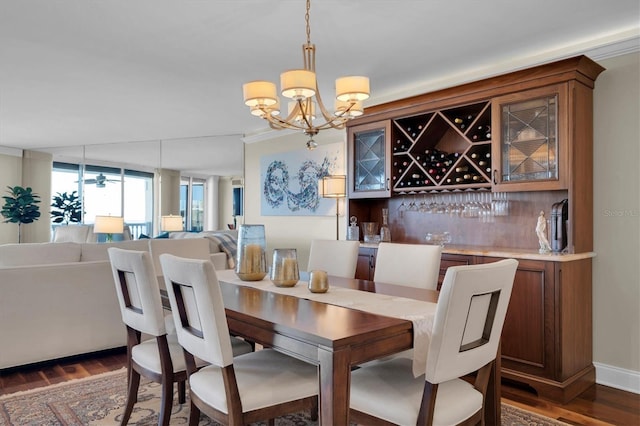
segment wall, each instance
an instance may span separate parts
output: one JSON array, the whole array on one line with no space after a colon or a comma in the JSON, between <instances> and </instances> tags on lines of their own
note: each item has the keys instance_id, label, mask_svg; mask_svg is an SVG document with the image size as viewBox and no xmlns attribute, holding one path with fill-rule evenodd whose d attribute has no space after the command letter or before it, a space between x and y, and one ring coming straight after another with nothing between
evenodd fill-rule
<instances>
[{"instance_id":1,"label":"wall","mask_svg":"<svg viewBox=\"0 0 640 426\"><path fill-rule=\"evenodd\" d=\"M27 187L32 187L34 192L40 195L41 202L39 203L41 216L38 220L31 224L22 226L22 242L47 242L51 240L51 232L50 216L52 197L51 191L52 169L52 155L47 153L25 150L23 153L22 165L22 186Z\"/></svg>"},{"instance_id":2,"label":"wall","mask_svg":"<svg viewBox=\"0 0 640 426\"><path fill-rule=\"evenodd\" d=\"M50 221L49 222L51 198L51 178L52 158L50 154L32 151L24 151L0 147L0 192L5 196L8 186L15 186L32 187L33 191L40 196L41 201L39 205L41 214L40 218L32 224L22 225L21 234L22 232L21 242L45 242L50 240L51 236ZM5 219L0 217L0 244L18 242L18 225L13 223L3 223ZM0 198L0 206L4 204L4 200Z\"/></svg>"},{"instance_id":3,"label":"wall","mask_svg":"<svg viewBox=\"0 0 640 426\"><path fill-rule=\"evenodd\" d=\"M599 62L607 69L597 80L594 96L594 250L598 254L593 263L594 337L594 359L597 363L598 383L620 382L640 393L640 176L638 169L640 158L640 54L634 53Z\"/></svg>"},{"instance_id":4,"label":"wall","mask_svg":"<svg viewBox=\"0 0 640 426\"><path fill-rule=\"evenodd\" d=\"M232 180L242 180L242 178L237 176L232 177L220 177L218 185L218 207L219 227L215 229L227 229L227 224L233 224L233 188L236 186L232 184ZM244 216L237 216L236 220L237 226L244 222Z\"/></svg>"},{"instance_id":5,"label":"wall","mask_svg":"<svg viewBox=\"0 0 640 426\"><path fill-rule=\"evenodd\" d=\"M640 198L638 165L640 161L640 65L640 54L634 53L598 62L608 69L597 79L594 94L594 232L596 257L593 266L594 363L597 367L597 382L640 393L640 261ZM260 215L259 159L261 155L298 149L304 145L304 135L287 136L246 146L245 184L246 223L265 223L269 249L280 247L294 247L298 249L301 268L307 263L309 241L314 238L332 238L335 232L335 217L264 217ZM346 140L344 134L336 131L323 136L333 142ZM346 219L341 217L340 239L345 239Z\"/></svg>"},{"instance_id":6,"label":"wall","mask_svg":"<svg viewBox=\"0 0 640 426\"><path fill-rule=\"evenodd\" d=\"M0 193L6 196L7 186L11 186L22 185L22 150L11 149L0 147ZM4 218L0 216L0 244L11 243L18 243L18 232L17 225L12 223L4 223ZM0 207L4 204L4 200L0 198Z\"/></svg>"},{"instance_id":7,"label":"wall","mask_svg":"<svg viewBox=\"0 0 640 426\"><path fill-rule=\"evenodd\" d=\"M269 260L272 248L296 248L300 267L304 271L308 262L309 245L312 239L334 239L336 231L336 218L334 214L327 216L260 216L260 197L261 193L260 172L260 156L281 152L285 152L305 149L307 138L302 132L283 136L276 139L245 145L245 224L264 224L267 242L267 255ZM346 137L344 131L326 130L321 132L313 139L321 145L340 142L344 143L346 149ZM340 233L341 239L345 239L346 225L344 200L340 200ZM280 135L275 132L274 137Z\"/></svg>"}]
</instances>

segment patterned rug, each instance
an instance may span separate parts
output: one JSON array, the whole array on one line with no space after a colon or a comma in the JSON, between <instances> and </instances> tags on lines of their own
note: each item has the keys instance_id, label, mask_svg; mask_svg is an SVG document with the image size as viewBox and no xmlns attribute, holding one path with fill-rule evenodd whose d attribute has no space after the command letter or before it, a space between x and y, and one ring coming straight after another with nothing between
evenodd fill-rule
<instances>
[{"instance_id":1,"label":"patterned rug","mask_svg":"<svg viewBox=\"0 0 640 426\"><path fill-rule=\"evenodd\" d=\"M0 426L35 425L41 426L102 425L119 425L126 398L126 370L122 369L117 371L7 395L0 397ZM160 403L160 385L143 379L141 383L138 401L128 425L144 426L157 424L157 413ZM502 425L509 426L558 426L564 423L502 403ZM308 413L303 412L276 419L276 426L317 426L317 422L311 421ZM176 392L170 425L188 425L189 404L178 405ZM199 426L219 425L203 415Z\"/></svg>"}]
</instances>

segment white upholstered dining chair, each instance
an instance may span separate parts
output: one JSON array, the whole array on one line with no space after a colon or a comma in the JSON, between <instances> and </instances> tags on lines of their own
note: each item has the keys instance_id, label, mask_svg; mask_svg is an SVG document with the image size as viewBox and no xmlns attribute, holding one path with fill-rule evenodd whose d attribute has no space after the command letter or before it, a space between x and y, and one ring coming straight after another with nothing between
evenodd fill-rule
<instances>
[{"instance_id":1,"label":"white upholstered dining chair","mask_svg":"<svg viewBox=\"0 0 640 426\"><path fill-rule=\"evenodd\" d=\"M441 247L437 245L390 243L381 242L378 247L374 275L374 281L435 290L437 286L441 257Z\"/></svg>"},{"instance_id":2,"label":"white upholstered dining chair","mask_svg":"<svg viewBox=\"0 0 640 426\"><path fill-rule=\"evenodd\" d=\"M127 424L135 404L141 375L153 381L161 383L162 393L161 407L158 425L169 425L173 398L173 383L178 383L179 403L185 403L186 365L182 349L175 334L166 331L174 329L172 316L166 318L163 310L156 272L148 252L128 250L111 247L108 252L121 314L127 333L127 350L128 386L127 401L121 424ZM253 346L237 338L233 353L238 354L251 351ZM142 332L153 337L142 341ZM199 360L198 367L206 364Z\"/></svg>"},{"instance_id":3,"label":"white upholstered dining chair","mask_svg":"<svg viewBox=\"0 0 640 426\"><path fill-rule=\"evenodd\" d=\"M164 253L160 258L166 287L168 291L179 342L183 346L187 365L191 405L189 424L193 426L198 424L201 411L216 421L228 425L244 425L260 420L269 419L273 425L273 418L307 408L316 413L318 404L318 386L317 367L287 356L272 349L263 349L232 358L228 326L219 282L211 262L181 258ZM199 370L195 370L194 357L199 357L211 364Z\"/></svg>"},{"instance_id":4,"label":"white upholstered dining chair","mask_svg":"<svg viewBox=\"0 0 640 426\"><path fill-rule=\"evenodd\" d=\"M307 271L318 270L324 270L330 275L348 278L354 278L356 271L359 247L359 241L335 240L324 240L316 239L311 241L310 251Z\"/></svg>"},{"instance_id":5,"label":"white upholstered dining chair","mask_svg":"<svg viewBox=\"0 0 640 426\"><path fill-rule=\"evenodd\" d=\"M518 262L512 258L489 264L456 266L448 268L439 296L426 362L426 374L414 378L412 371L412 359L398 358L352 371L350 404L352 421L369 425L438 425L483 424L485 399L490 373L495 361ZM473 372L477 373L473 384L460 378Z\"/></svg>"}]
</instances>

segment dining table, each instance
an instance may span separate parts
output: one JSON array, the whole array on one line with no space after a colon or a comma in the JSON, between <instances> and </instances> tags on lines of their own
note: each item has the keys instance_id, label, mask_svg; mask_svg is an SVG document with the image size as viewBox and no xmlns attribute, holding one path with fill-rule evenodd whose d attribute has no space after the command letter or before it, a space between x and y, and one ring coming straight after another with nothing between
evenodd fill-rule
<instances>
[{"instance_id":1,"label":"dining table","mask_svg":"<svg viewBox=\"0 0 640 426\"><path fill-rule=\"evenodd\" d=\"M216 271L223 297L229 329L232 334L318 366L319 383L319 424L324 425L349 425L349 399L351 370L363 363L385 357L412 348L414 343L414 321L360 309L356 306L337 302L343 298L342 289L351 289L350 297L366 296L370 293L392 296L395 300L417 300L437 304L438 291L363 280L329 276L329 291L323 294L308 292L305 280L298 281L295 289L276 287L266 278L258 282L241 281L232 269ZM491 377L485 403L485 424L499 424L500 412L499 355ZM379 304L385 304L387 299L382 298Z\"/></svg>"}]
</instances>

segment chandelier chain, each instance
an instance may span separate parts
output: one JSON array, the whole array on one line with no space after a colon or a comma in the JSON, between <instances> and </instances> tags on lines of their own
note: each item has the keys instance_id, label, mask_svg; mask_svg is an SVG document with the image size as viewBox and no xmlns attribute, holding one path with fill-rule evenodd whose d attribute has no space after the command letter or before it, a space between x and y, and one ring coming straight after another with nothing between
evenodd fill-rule
<instances>
[{"instance_id":1,"label":"chandelier chain","mask_svg":"<svg viewBox=\"0 0 640 426\"><path fill-rule=\"evenodd\" d=\"M306 11L305 16L306 28L307 44L311 44L310 39L310 0L306 0Z\"/></svg>"}]
</instances>

